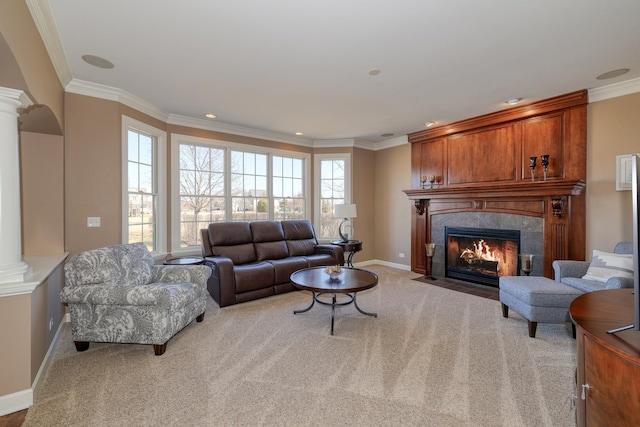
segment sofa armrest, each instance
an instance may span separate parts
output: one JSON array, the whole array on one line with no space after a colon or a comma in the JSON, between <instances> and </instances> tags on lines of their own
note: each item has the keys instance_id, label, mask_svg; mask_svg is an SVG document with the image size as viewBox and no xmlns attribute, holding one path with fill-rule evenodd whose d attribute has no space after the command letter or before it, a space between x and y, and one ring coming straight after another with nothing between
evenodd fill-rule
<instances>
[{"instance_id":1,"label":"sofa armrest","mask_svg":"<svg viewBox=\"0 0 640 427\"><path fill-rule=\"evenodd\" d=\"M586 274L590 264L590 262L588 261L564 260L557 260L552 263L555 275L555 280L560 283L562 279L566 277L570 277L581 278Z\"/></svg>"},{"instance_id":2,"label":"sofa armrest","mask_svg":"<svg viewBox=\"0 0 640 427\"><path fill-rule=\"evenodd\" d=\"M153 265L151 283L192 283L196 285L199 291L200 297L206 296L207 280L211 274L211 267L204 265Z\"/></svg>"},{"instance_id":3,"label":"sofa armrest","mask_svg":"<svg viewBox=\"0 0 640 427\"><path fill-rule=\"evenodd\" d=\"M314 254L325 254L333 256L336 261L336 265L344 265L344 252L343 248L337 245L332 245L316 245L314 248Z\"/></svg>"},{"instance_id":4,"label":"sofa armrest","mask_svg":"<svg viewBox=\"0 0 640 427\"><path fill-rule=\"evenodd\" d=\"M215 256L204 258L205 265L211 267L211 274L207 283L207 289L216 302L222 307L235 304L235 284L234 265L231 259L226 257Z\"/></svg>"},{"instance_id":5,"label":"sofa armrest","mask_svg":"<svg viewBox=\"0 0 640 427\"><path fill-rule=\"evenodd\" d=\"M634 288L634 279L630 277L611 277L606 281L605 289L611 289L630 288Z\"/></svg>"},{"instance_id":6,"label":"sofa armrest","mask_svg":"<svg viewBox=\"0 0 640 427\"><path fill-rule=\"evenodd\" d=\"M146 285L118 284L117 285L100 283L100 284L67 285L63 288L60 294L61 302L71 304L114 305L132 305L136 306L155 305L169 305L170 291L167 285L151 283Z\"/></svg>"},{"instance_id":7,"label":"sofa armrest","mask_svg":"<svg viewBox=\"0 0 640 427\"><path fill-rule=\"evenodd\" d=\"M207 281L211 274L211 268L206 265L154 265L152 272L152 277L151 282L162 283L191 282L200 285L204 288L206 287Z\"/></svg>"}]
</instances>

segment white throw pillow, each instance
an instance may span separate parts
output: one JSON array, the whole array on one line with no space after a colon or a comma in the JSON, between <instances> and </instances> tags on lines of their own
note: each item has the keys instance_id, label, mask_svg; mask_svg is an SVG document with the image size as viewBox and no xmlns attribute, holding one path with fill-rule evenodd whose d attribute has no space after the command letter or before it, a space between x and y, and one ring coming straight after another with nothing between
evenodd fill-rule
<instances>
[{"instance_id":1,"label":"white throw pillow","mask_svg":"<svg viewBox=\"0 0 640 427\"><path fill-rule=\"evenodd\" d=\"M633 278L634 273L633 268L633 262L632 255L619 254L603 252L597 250L593 250L593 255L592 260L587 272L582 278L606 283L609 278L614 277L628 277Z\"/></svg>"}]
</instances>

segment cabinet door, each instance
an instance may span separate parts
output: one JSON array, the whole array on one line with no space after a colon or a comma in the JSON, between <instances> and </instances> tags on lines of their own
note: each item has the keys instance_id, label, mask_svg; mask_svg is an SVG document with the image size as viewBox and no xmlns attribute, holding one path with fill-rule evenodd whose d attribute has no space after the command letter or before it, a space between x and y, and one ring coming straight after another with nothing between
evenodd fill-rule
<instances>
[{"instance_id":1,"label":"cabinet door","mask_svg":"<svg viewBox=\"0 0 640 427\"><path fill-rule=\"evenodd\" d=\"M584 341L584 357L585 363L584 380L588 387L584 393L586 400L586 426L640 426L640 366L630 362L624 359L585 336ZM577 393L583 393L580 388Z\"/></svg>"}]
</instances>

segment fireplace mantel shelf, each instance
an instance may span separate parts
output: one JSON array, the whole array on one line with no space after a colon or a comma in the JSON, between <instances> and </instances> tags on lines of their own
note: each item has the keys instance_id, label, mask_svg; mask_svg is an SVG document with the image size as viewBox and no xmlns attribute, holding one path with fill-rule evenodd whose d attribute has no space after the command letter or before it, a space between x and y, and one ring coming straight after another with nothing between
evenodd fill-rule
<instances>
[{"instance_id":1,"label":"fireplace mantel shelf","mask_svg":"<svg viewBox=\"0 0 640 427\"><path fill-rule=\"evenodd\" d=\"M403 190L410 200L446 199L455 198L475 198L528 197L581 195L585 187L585 182L581 180L549 180L547 181L524 181L516 182L479 184L459 186L443 186L431 188Z\"/></svg>"}]
</instances>

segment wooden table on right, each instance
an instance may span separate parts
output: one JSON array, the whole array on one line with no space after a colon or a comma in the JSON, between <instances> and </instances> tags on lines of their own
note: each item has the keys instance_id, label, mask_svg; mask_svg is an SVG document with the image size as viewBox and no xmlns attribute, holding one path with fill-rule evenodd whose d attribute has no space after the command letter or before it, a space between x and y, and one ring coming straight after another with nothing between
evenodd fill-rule
<instances>
[{"instance_id":1,"label":"wooden table on right","mask_svg":"<svg viewBox=\"0 0 640 427\"><path fill-rule=\"evenodd\" d=\"M331 336L334 332L335 307L346 305L353 303L357 310L361 313L368 316L377 317L376 313L367 312L362 310L358 305L356 299L356 293L362 291L375 287L378 282L378 277L375 273L361 269L343 267L337 280L332 280L329 275L325 271L325 267L313 267L296 271L290 276L290 280L296 288L303 290L307 290L312 292L312 301L310 305L303 309L294 311L294 314L304 313L310 310L316 302L323 305L329 305L332 307L331 316ZM323 301L317 297L323 294L332 294L331 302ZM349 299L345 302L337 302L337 294L345 294Z\"/></svg>"}]
</instances>

